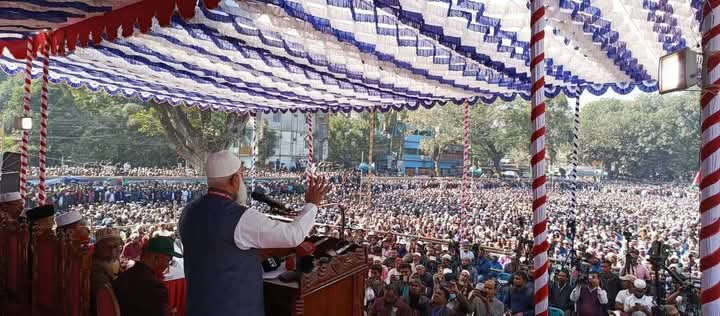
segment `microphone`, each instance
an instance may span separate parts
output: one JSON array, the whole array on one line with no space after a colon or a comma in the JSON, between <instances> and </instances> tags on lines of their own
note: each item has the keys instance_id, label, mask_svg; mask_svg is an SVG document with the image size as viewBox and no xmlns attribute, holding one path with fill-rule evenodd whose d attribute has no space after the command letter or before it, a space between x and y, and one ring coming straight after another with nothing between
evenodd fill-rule
<instances>
[{"instance_id":1,"label":"microphone","mask_svg":"<svg viewBox=\"0 0 720 316\"><path fill-rule=\"evenodd\" d=\"M294 211L283 204L268 197L264 194L259 192L253 192L252 191L251 196L252 199L262 203L266 204L272 208L279 210L286 214L292 213Z\"/></svg>"}]
</instances>

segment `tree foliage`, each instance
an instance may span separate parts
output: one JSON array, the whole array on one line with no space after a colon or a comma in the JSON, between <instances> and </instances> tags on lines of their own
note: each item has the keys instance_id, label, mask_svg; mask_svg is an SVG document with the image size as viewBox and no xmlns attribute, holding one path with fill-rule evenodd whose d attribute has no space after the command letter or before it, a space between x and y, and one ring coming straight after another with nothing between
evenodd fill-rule
<instances>
[{"instance_id":1,"label":"tree foliage","mask_svg":"<svg viewBox=\"0 0 720 316\"><path fill-rule=\"evenodd\" d=\"M419 130L431 132L433 137L424 138L420 145L421 151L428 155L433 162L434 170L435 175L440 175L440 169L439 165L441 155L447 152L450 146L462 143L463 131L463 108L455 105L448 105L440 107L435 107L431 109L422 111L414 111L409 116L409 121L410 125Z\"/></svg>"},{"instance_id":2,"label":"tree foliage","mask_svg":"<svg viewBox=\"0 0 720 316\"><path fill-rule=\"evenodd\" d=\"M250 114L223 113L176 107L166 104L158 104L151 106L147 106L140 110L135 112L130 116L131 124L139 130L149 136L162 136L176 152L180 156L191 164L200 173L204 172L204 163L210 153L226 149L242 136L247 137L249 133L244 132Z\"/></svg>"},{"instance_id":3,"label":"tree foliage","mask_svg":"<svg viewBox=\"0 0 720 316\"><path fill-rule=\"evenodd\" d=\"M279 138L277 133L269 128L267 120L262 120L262 124L261 131L258 136L259 137L258 142L257 165L265 165L271 156L275 155L275 149L277 146Z\"/></svg>"},{"instance_id":4,"label":"tree foliage","mask_svg":"<svg viewBox=\"0 0 720 316\"><path fill-rule=\"evenodd\" d=\"M106 94L92 92L85 89L72 90L62 85L51 85L48 92L49 108L48 133L48 165L58 165L63 161L69 164L123 163L128 162L134 166L169 166L177 163L177 155L158 137L146 136L132 128L128 128L128 113L141 106L128 99L112 97ZM7 150L19 150L20 131L12 131L13 119L22 115L22 107L23 95L22 78L16 77L0 78L0 107L5 138L3 148ZM31 132L30 161L33 166L37 164L37 145L39 141L39 116L40 84L35 80L32 87L32 114L34 127Z\"/></svg>"},{"instance_id":5,"label":"tree foliage","mask_svg":"<svg viewBox=\"0 0 720 316\"><path fill-rule=\"evenodd\" d=\"M361 116L352 117L344 114L336 114L329 117L329 145L328 160L348 167L357 166L362 158L363 152L367 153L368 149L369 130L370 126L367 117Z\"/></svg>"},{"instance_id":6,"label":"tree foliage","mask_svg":"<svg viewBox=\"0 0 720 316\"><path fill-rule=\"evenodd\" d=\"M699 101L697 92L663 96L655 95L638 96L634 101L624 101L605 99L590 103L582 109L582 123L580 135L581 159L586 162L600 162L611 176L619 175L645 179L665 180L676 179L690 180L698 169L699 125L700 113L698 107Z\"/></svg>"},{"instance_id":7,"label":"tree foliage","mask_svg":"<svg viewBox=\"0 0 720 316\"><path fill-rule=\"evenodd\" d=\"M83 89L72 90L62 85L51 85L49 91L49 145L48 152L50 165L63 161L81 163L96 163L101 161L118 163L127 162L135 166L163 166L174 165L180 156L199 171L203 171L205 159L210 152L226 149L241 137L248 137L244 129L248 114L230 114L175 107L165 104L144 104L135 100L116 97ZM2 123L11 141L6 145L11 146L19 140L19 132L10 130L14 117L22 115L22 81L20 77L10 78L0 78L0 107L2 111ZM39 119L40 82L34 81L32 88L32 110L35 126L31 134L32 142L37 143ZM31 156L35 156L36 149L32 147Z\"/></svg>"}]
</instances>

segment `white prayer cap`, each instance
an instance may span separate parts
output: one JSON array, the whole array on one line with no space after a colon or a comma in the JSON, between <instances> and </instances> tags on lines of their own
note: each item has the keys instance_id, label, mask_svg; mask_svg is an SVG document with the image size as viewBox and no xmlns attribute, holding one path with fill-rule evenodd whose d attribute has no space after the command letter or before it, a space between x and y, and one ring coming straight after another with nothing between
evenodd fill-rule
<instances>
[{"instance_id":1,"label":"white prayer cap","mask_svg":"<svg viewBox=\"0 0 720 316\"><path fill-rule=\"evenodd\" d=\"M646 287L646 283L645 281L641 279L638 279L634 281L634 287L640 289L645 289Z\"/></svg>"},{"instance_id":2,"label":"white prayer cap","mask_svg":"<svg viewBox=\"0 0 720 316\"><path fill-rule=\"evenodd\" d=\"M58 215L55 219L58 228L72 224L81 220L82 220L82 216L81 215L78 211L74 210Z\"/></svg>"},{"instance_id":3,"label":"white prayer cap","mask_svg":"<svg viewBox=\"0 0 720 316\"><path fill-rule=\"evenodd\" d=\"M223 150L209 155L206 162L206 174L208 178L222 178L232 176L241 168L242 164L241 160L234 154L227 150Z\"/></svg>"},{"instance_id":4,"label":"white prayer cap","mask_svg":"<svg viewBox=\"0 0 720 316\"><path fill-rule=\"evenodd\" d=\"M9 193L4 193L0 194L0 203L9 202L20 200L21 200L21 196L19 192L11 192Z\"/></svg>"}]
</instances>

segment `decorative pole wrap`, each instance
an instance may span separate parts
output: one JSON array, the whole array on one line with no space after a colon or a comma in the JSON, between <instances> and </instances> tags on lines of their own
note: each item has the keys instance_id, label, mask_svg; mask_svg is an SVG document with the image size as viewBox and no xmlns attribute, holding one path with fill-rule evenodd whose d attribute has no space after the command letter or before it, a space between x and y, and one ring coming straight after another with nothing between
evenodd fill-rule
<instances>
[{"instance_id":1,"label":"decorative pole wrap","mask_svg":"<svg viewBox=\"0 0 720 316\"><path fill-rule=\"evenodd\" d=\"M577 171L578 149L579 132L580 124L580 100L581 90L578 88L576 88L576 101L574 111L574 125L572 141L571 166L570 175L572 184L571 191L571 210L575 215L577 206L576 190L577 192Z\"/></svg>"},{"instance_id":2,"label":"decorative pole wrap","mask_svg":"<svg viewBox=\"0 0 720 316\"><path fill-rule=\"evenodd\" d=\"M463 172L461 193L460 200L461 207L464 211L466 208L466 200L467 178L470 164L469 160L470 142L470 137L469 133L470 129L469 106L467 99L465 99L464 104L464 141L463 164Z\"/></svg>"},{"instance_id":3,"label":"decorative pole wrap","mask_svg":"<svg viewBox=\"0 0 720 316\"><path fill-rule=\"evenodd\" d=\"M314 170L314 151L313 146L314 148L313 135L313 112L307 112L306 117L307 132L308 154L308 160L306 168L306 177L309 184L310 177L313 176Z\"/></svg>"},{"instance_id":4,"label":"decorative pole wrap","mask_svg":"<svg viewBox=\"0 0 720 316\"><path fill-rule=\"evenodd\" d=\"M718 94L720 87L720 46L720 0L709 0L704 3L702 30L703 65L701 108L701 142L700 158L701 162L700 200L699 208L701 225L699 250L701 278L702 282L701 293L702 315L720 315L720 259L720 124L720 98Z\"/></svg>"},{"instance_id":5,"label":"decorative pole wrap","mask_svg":"<svg viewBox=\"0 0 720 316\"><path fill-rule=\"evenodd\" d=\"M39 181L38 190L39 188L38 201L38 205L45 205L46 201L46 189L45 182L46 178L45 174L46 170L47 142L48 109L48 91L49 69L50 52L49 37L45 40L42 51L43 55L43 67L41 93L41 109L40 113L41 117L40 124L40 136L39 159Z\"/></svg>"},{"instance_id":6,"label":"decorative pole wrap","mask_svg":"<svg viewBox=\"0 0 720 316\"><path fill-rule=\"evenodd\" d=\"M27 42L26 62L25 66L24 87L23 112L23 117L29 117L31 109L31 83L32 78L31 73L32 69L33 49L33 41L29 40ZM29 130L22 130L21 149L21 164L19 182L22 203L25 204L25 199L27 192L26 184L27 180L27 171L29 166L28 159Z\"/></svg>"},{"instance_id":7,"label":"decorative pole wrap","mask_svg":"<svg viewBox=\"0 0 720 316\"><path fill-rule=\"evenodd\" d=\"M532 185L533 195L533 231L534 243L532 251L533 255L533 266L535 315L548 316L548 297L549 293L548 280L548 272L549 264L547 254L549 247L547 240L547 219L545 207L547 198L546 193L545 160L545 126L544 79L545 66L544 53L544 42L545 14L544 0L531 0L531 31L532 35L530 40L531 56L530 68L531 72L531 104L532 108L531 115L532 132L530 140L531 164L533 181Z\"/></svg>"},{"instance_id":8,"label":"decorative pole wrap","mask_svg":"<svg viewBox=\"0 0 720 316\"><path fill-rule=\"evenodd\" d=\"M258 127L256 113L251 114L251 123L253 131L252 133L251 150L251 165L250 169L251 183L251 192L255 192L256 176L256 163L258 151ZM251 199L251 205L255 205L255 200Z\"/></svg>"}]
</instances>

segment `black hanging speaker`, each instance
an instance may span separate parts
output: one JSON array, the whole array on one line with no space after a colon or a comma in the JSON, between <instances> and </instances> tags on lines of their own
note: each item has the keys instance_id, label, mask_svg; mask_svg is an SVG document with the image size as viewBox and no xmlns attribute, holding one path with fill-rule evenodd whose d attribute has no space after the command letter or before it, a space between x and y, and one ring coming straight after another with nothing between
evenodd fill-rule
<instances>
[{"instance_id":1,"label":"black hanging speaker","mask_svg":"<svg viewBox=\"0 0 720 316\"><path fill-rule=\"evenodd\" d=\"M20 165L20 154L15 152L4 152L2 163L0 169L0 193L4 193L19 192L20 190L19 185Z\"/></svg>"}]
</instances>

